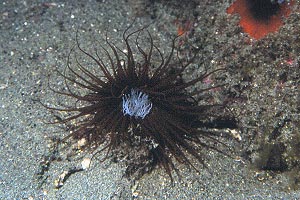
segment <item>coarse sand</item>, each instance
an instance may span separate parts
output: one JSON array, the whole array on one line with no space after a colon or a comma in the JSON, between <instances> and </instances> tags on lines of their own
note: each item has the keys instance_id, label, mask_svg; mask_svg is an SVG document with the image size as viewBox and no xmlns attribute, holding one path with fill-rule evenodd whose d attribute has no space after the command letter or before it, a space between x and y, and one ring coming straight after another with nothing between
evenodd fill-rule
<instances>
[{"instance_id":1,"label":"coarse sand","mask_svg":"<svg viewBox=\"0 0 300 200\"><path fill-rule=\"evenodd\" d=\"M90 0L69 1L3 0L0 3L0 149L0 199L158 199L300 199L300 191L289 189L291 176L284 174L259 170L253 165L259 144L257 139L268 128L276 126L282 116L291 118L291 122L280 131L287 134L300 129L290 124L299 124L299 78L300 42L297 38L300 34L300 24L299 1L295 2L293 12L279 32L270 35L260 41L254 41L238 27L238 16L227 15L226 8L233 2L229 0L177 1L152 0ZM229 69L226 81L237 99L231 104L233 113L238 116L241 129L235 131L238 137L225 142L229 145L236 147L236 160L215 152L205 151L209 169L202 169L200 174L188 169L184 165L178 164L181 175L180 180L176 175L173 185L164 170L158 169L136 181L131 181L123 177L125 167L120 163L106 161L102 163L93 160L90 167L70 175L59 189L55 188L55 184L61 175L68 170L80 168L81 159L52 159L49 155L51 151L51 139L56 137L61 138L67 134L66 127L46 124L55 116L39 104L38 100L54 105L59 105L65 100L60 96L49 92L47 79L56 69L63 70L66 65L66 59L75 42L75 33L79 32L80 41L87 49L95 38L103 38L106 34L118 46L121 42L122 32L133 22L133 30L148 25L148 30L153 35L154 41L164 53L170 50L171 39L179 32L186 31L182 39L183 46L189 43L203 48L202 54L211 69L225 67ZM53 82L53 75L50 81L59 89L63 88L63 83L59 78ZM197 66L187 72L189 77L197 74ZM285 74L287 80L280 80L281 74ZM186 55L190 55L187 48Z\"/></svg>"}]
</instances>

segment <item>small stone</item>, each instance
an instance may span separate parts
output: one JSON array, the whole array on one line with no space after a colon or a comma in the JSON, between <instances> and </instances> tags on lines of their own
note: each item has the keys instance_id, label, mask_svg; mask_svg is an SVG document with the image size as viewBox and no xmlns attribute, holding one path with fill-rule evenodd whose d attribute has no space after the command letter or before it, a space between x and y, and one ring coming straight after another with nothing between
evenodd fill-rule
<instances>
[{"instance_id":1,"label":"small stone","mask_svg":"<svg viewBox=\"0 0 300 200\"><path fill-rule=\"evenodd\" d=\"M242 138L238 131L236 130L230 130L230 133L233 137L239 141L243 140L242 139Z\"/></svg>"},{"instance_id":2,"label":"small stone","mask_svg":"<svg viewBox=\"0 0 300 200\"><path fill-rule=\"evenodd\" d=\"M82 147L86 144L86 140L87 139L84 138L80 139L77 143L78 149L82 149L80 148Z\"/></svg>"},{"instance_id":3,"label":"small stone","mask_svg":"<svg viewBox=\"0 0 300 200\"><path fill-rule=\"evenodd\" d=\"M81 163L82 167L82 169L86 170L87 169L90 167L91 159L89 158L84 158Z\"/></svg>"}]
</instances>

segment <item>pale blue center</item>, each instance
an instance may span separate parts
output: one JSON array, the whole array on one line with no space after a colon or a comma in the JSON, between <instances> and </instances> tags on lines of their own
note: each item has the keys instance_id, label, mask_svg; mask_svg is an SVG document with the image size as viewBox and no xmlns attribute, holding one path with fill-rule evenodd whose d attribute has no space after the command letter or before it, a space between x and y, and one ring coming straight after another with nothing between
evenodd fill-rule
<instances>
[{"instance_id":1,"label":"pale blue center","mask_svg":"<svg viewBox=\"0 0 300 200\"><path fill-rule=\"evenodd\" d=\"M147 115L150 113L152 106L152 104L148 98L148 95L142 92L135 89L131 89L131 93L123 96L122 98L123 102L123 113L124 115L128 115L136 118L140 117L140 118L144 119L146 115Z\"/></svg>"}]
</instances>

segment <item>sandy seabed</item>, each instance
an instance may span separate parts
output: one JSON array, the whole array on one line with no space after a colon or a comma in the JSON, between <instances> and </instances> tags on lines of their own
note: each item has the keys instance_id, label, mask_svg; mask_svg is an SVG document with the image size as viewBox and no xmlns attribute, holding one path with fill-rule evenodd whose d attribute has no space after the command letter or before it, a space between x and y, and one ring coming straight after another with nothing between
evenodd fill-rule
<instances>
[{"instance_id":1,"label":"sandy seabed","mask_svg":"<svg viewBox=\"0 0 300 200\"><path fill-rule=\"evenodd\" d=\"M299 2L296 1L294 11L280 31L258 41L253 41L237 26L239 17L226 14L226 9L233 1L190 1L180 3L176 1L118 0L110 1L100 0L78 1L27 1L12 0L0 2L0 121L0 199L300 199L300 191L288 189L290 177L280 173L272 174L253 168L251 163L255 158L261 136L272 127L276 127L285 117L292 120L279 130L283 136L299 130L299 92L299 78L300 40L296 39L300 36ZM53 161L43 175L43 183L36 178L42 167L41 163L49 151L51 138L55 136L61 137L67 134L65 130L52 125L45 124L44 121L50 120L53 116L37 103L37 99L52 103L64 101L60 97L48 92L47 77L56 69L64 69L67 55L74 44L76 31L81 30L81 40L88 44L93 42L93 37L104 37L106 31L117 46L121 39L122 33L134 20L133 29L150 24L148 29L154 37L154 41L167 53L170 48L170 41L177 33L180 27L187 27L187 38L196 46L203 46L203 55L211 68L225 67L229 69L226 82L232 87L232 91L238 98L232 102L232 112L238 115L242 129L237 131L241 137L240 141L233 140L228 142L231 146L239 146L236 160L226 157L215 152L207 152L209 171L203 168L200 175L182 165L177 166L182 174L182 179L176 179L174 186L170 183L169 176L160 169L154 171L140 180L133 182L121 177L124 172L122 164L93 162L89 169L71 175L60 189L55 189L54 182L64 171L80 165L80 161ZM57 81L58 87L63 83ZM250 152L247 160L246 152ZM196 67L193 74L197 74Z\"/></svg>"}]
</instances>

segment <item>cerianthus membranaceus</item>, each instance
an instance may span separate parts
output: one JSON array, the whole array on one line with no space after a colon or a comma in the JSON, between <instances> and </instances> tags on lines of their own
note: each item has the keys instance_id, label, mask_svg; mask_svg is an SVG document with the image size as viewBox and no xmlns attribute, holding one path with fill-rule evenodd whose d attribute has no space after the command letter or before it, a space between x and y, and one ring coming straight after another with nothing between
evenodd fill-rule
<instances>
[{"instance_id":1,"label":"cerianthus membranaceus","mask_svg":"<svg viewBox=\"0 0 300 200\"><path fill-rule=\"evenodd\" d=\"M175 55L176 37L172 42L172 48L168 56L164 56L162 52L154 43L150 33L144 28L128 34L128 29L122 34L125 46L125 51L106 40L107 49L101 46L103 58L96 50L94 54L83 49L76 38L78 50L88 59L94 63L94 67L99 69L99 74L93 73L77 58L71 61L69 55L68 64L64 73L59 74L65 79L66 91L51 90L59 94L73 98L77 101L74 106L65 108L46 107L50 109L74 114L62 119L59 123L73 122L71 133L64 139L86 140L86 149L95 153L106 151L103 161L111 154L121 154L128 160L126 172L127 175L138 174L139 177L144 174L151 171L156 166L163 167L172 180L172 170L177 171L176 162L184 163L198 171L192 160L196 161L205 166L205 160L200 151L204 148L215 150L224 153L217 144L225 145L217 139L217 134L209 129L213 127L211 120L215 116L211 109L216 108L220 110L224 109L223 105L201 105L199 95L221 86L217 85L191 91L189 88L209 77L213 74L225 69L207 70L192 80L184 81L182 75L193 60L185 62ZM147 48L142 48L139 42L143 34L149 43ZM153 61L154 57L159 60L158 65ZM86 93L75 92L74 90L84 91ZM136 55L140 55L140 62ZM109 64L105 64L105 57Z\"/></svg>"}]
</instances>

